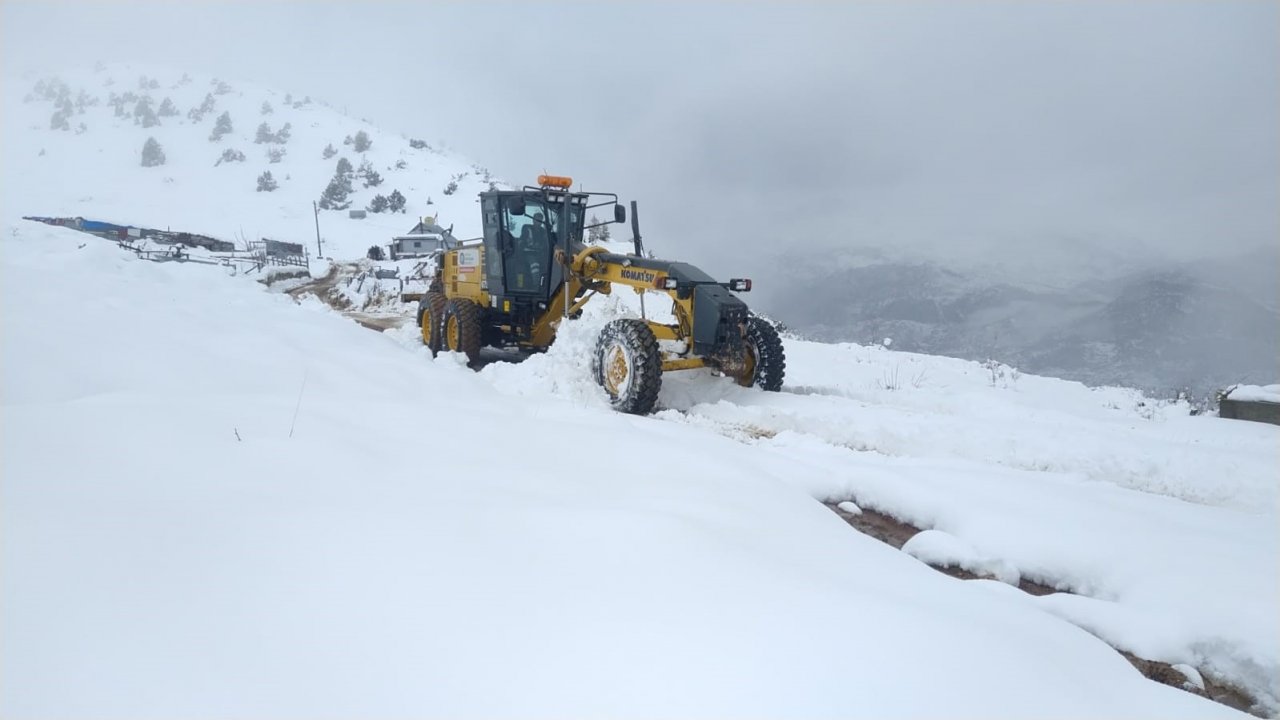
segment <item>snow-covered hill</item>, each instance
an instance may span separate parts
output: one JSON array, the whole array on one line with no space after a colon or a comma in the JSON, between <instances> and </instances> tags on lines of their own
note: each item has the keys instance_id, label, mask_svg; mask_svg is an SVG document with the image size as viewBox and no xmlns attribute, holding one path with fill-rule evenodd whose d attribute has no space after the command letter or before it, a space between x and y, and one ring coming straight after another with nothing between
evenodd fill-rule
<instances>
[{"instance_id":1,"label":"snow-covered hill","mask_svg":"<svg viewBox=\"0 0 1280 720\"><path fill-rule=\"evenodd\" d=\"M319 199L343 157L358 168L365 159L382 178L382 184L367 189L360 177L354 181L351 209L365 209L375 196L398 190L407 200L404 213L370 213L365 220L350 219L346 210L321 210L320 225L327 257L354 258L412 227L420 216L433 215L460 238L479 235L477 193L498 181L472 162L431 146L412 148L410 138L391 134L326 106L318 99L301 97L239 81L227 81L134 64L37 76L3 83L3 207L6 215L78 216L123 224L185 230L230 240L267 238L302 243L315 252L315 222L311 203ZM158 125L147 127L135 113L144 97L156 113L167 99L178 114L157 117ZM153 137L163 148L165 163L154 167L142 167L142 147ZM256 143L258 127L266 122L274 136L287 122L291 128L287 142ZM218 117L226 112L234 130L215 142L210 139ZM72 107L64 131L50 128L61 107L60 96ZM274 192L258 192L257 177L268 170L279 186ZM343 141L364 131L372 142L364 153ZM244 162L220 162L224 151L241 151ZM213 106L197 120L189 114L211 97ZM423 142L432 135L431 117L422 118ZM274 148L285 151L279 162L271 163L267 152ZM125 116L117 116L110 99L118 97ZM325 159L325 147L331 145L338 153ZM455 193L444 194L451 181L458 183Z\"/></svg>"},{"instance_id":2,"label":"snow-covered hill","mask_svg":"<svg viewBox=\"0 0 1280 720\"><path fill-rule=\"evenodd\" d=\"M312 103L295 112L280 191L256 193L257 167L212 166L223 146L206 140L211 120L144 129L99 111L100 136L31 126L47 103L5 104L5 183L0 195L0 717L450 716L789 717L1241 717L1228 707L1146 679L1116 651L1180 667L1248 694L1260 715L1280 713L1279 429L1193 414L1185 404L1153 401L1136 392L1019 374L1011 368L857 345L788 341L785 392L765 394L701 371L668 374L653 417L614 414L587 373L591 345L603 321L636 311L630 292L593 302L545 354L472 372L448 353L432 360L412 326L376 334L311 298L301 302L218 267L147 263L96 237L18 219L19 214L74 215L220 234L223 227L290 240L333 171L319 150L364 127L380 167L405 158L409 168L383 172L387 187L433 187L470 165L422 151ZM334 211L321 218L336 256L353 258L427 208L419 190L405 215L356 221ZM882 514L925 531L898 551L853 529L821 502ZM284 96L235 84L224 96L247 156L262 100ZM143 169L135 157L147 135L161 130L170 165ZM478 186L473 177L449 201L462 236ZM987 579L949 578L917 559L967 569ZM1021 580L1059 591L1038 598L1017 588ZM315 159L300 152L310 117Z\"/></svg>"}]
</instances>

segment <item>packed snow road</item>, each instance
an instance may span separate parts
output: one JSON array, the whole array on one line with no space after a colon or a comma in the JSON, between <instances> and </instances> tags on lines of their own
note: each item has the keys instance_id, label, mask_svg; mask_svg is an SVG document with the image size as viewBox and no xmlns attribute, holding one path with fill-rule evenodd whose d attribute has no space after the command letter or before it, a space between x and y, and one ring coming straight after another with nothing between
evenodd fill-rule
<instances>
[{"instance_id":1,"label":"packed snow road","mask_svg":"<svg viewBox=\"0 0 1280 720\"><path fill-rule=\"evenodd\" d=\"M1108 643L1154 659L1185 662L1247 687L1275 713L1275 510L1257 470L1275 451L1273 429L1134 407L1136 395L1023 377L1012 387L991 387L965 363L861 348L788 342L790 392L768 395L738 388L706 373L668 376L655 418L612 414L586 372L594 326L619 309L606 304L564 330L549 353L472 372L447 355L431 360L411 327L371 334L313 299L302 302L198 268L143 263L62 229L6 222L0 272L3 435L0 441L0 715L7 717L446 716L791 717L1048 716L1239 717L1237 711L1144 679ZM1082 593L1029 598L996 581L957 581L856 531L816 501L838 496L953 536L952 549ZM874 380L894 363L929 363L921 388L876 389ZM1223 458L1235 460L1229 479L1196 474ZM1177 452L1173 462L1146 467L1142 458Z\"/></svg>"}]
</instances>

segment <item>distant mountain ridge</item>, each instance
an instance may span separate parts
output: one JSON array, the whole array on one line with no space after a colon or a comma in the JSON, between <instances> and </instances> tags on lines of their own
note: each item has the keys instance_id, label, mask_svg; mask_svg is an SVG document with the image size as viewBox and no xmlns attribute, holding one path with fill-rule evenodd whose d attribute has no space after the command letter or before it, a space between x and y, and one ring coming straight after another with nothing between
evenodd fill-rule
<instances>
[{"instance_id":1,"label":"distant mountain ridge","mask_svg":"<svg viewBox=\"0 0 1280 720\"><path fill-rule=\"evenodd\" d=\"M981 360L996 359L1032 373L1077 380L1093 385L1126 385L1166 395L1185 390L1202 396L1229 384L1274 382L1280 375L1280 317L1275 304L1274 264L1266 265L1264 251L1234 262L1228 260L1127 269L1113 278L1088 278L1060 289L948 266L920 260L888 260L831 269L793 267L769 297L768 310L799 334L821 340L878 343L889 337L895 349Z\"/></svg>"}]
</instances>

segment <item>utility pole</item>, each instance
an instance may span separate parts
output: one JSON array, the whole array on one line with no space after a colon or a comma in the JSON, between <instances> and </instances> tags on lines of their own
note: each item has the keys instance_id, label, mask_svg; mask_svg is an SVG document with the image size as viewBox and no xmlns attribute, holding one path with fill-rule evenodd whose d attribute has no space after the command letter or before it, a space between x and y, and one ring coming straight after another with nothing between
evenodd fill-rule
<instances>
[{"instance_id":1,"label":"utility pole","mask_svg":"<svg viewBox=\"0 0 1280 720\"><path fill-rule=\"evenodd\" d=\"M313 212L315 217L317 248L317 259L323 256L320 232L318 220L318 207L315 201L313 201Z\"/></svg>"}]
</instances>

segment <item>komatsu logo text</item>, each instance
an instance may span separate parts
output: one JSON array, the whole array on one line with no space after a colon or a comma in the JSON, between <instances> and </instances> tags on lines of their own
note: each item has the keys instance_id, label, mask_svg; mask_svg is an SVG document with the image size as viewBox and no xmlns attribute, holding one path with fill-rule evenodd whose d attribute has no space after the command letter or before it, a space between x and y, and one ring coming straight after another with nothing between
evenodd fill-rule
<instances>
[{"instance_id":1,"label":"komatsu logo text","mask_svg":"<svg viewBox=\"0 0 1280 720\"><path fill-rule=\"evenodd\" d=\"M641 270L636 270L625 268L621 270L621 276L625 279L648 283L652 283L656 277L654 273Z\"/></svg>"}]
</instances>

